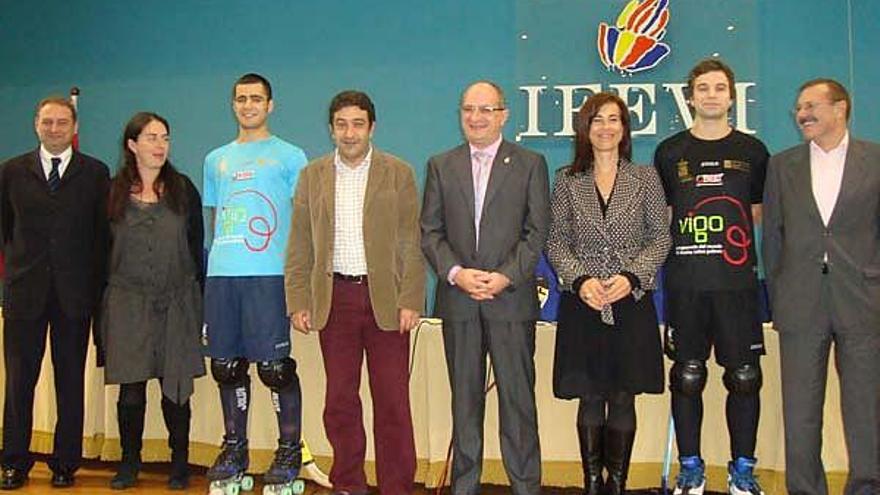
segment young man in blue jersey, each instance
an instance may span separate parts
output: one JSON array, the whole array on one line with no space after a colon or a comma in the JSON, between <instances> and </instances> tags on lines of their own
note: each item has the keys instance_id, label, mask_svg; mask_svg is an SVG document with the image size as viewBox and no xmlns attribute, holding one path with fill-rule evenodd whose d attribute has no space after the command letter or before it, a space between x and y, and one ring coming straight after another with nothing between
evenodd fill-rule
<instances>
[{"instance_id":1,"label":"young man in blue jersey","mask_svg":"<svg viewBox=\"0 0 880 495\"><path fill-rule=\"evenodd\" d=\"M232 108L239 125L238 138L210 152L204 162L203 204L209 209L213 238L209 255L205 297L205 331L212 375L219 385L225 433L222 451L208 472L212 487L229 483L240 483L248 464L247 418L250 401L249 364L255 361L259 378L271 391L279 427L279 444L272 464L263 477L266 485L285 485L297 477L301 464L301 393L295 362L291 357L290 327L285 305L283 267L292 209L291 200L299 172L308 160L301 149L271 134L268 127L268 118L273 109L271 84L259 74L245 74L233 86Z\"/></svg>"}]
</instances>

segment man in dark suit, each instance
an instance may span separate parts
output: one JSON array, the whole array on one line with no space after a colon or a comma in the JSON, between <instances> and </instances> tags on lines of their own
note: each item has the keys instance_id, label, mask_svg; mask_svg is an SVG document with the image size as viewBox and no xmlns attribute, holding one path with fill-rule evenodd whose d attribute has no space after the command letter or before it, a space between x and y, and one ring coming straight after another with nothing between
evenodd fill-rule
<instances>
[{"instance_id":1,"label":"man in dark suit","mask_svg":"<svg viewBox=\"0 0 880 495\"><path fill-rule=\"evenodd\" d=\"M75 107L65 98L43 99L36 108L35 129L41 143L38 149L7 161L0 169L0 229L6 263L3 309L4 328L5 392L1 489L18 489L25 483L33 461L29 452L33 416L34 390L39 376L49 327L58 414L50 466L53 487L71 486L82 454L84 368L91 319L103 281L106 259L108 232L106 205L110 171L102 162L73 150L71 144L77 127Z\"/></svg>"},{"instance_id":2,"label":"man in dark suit","mask_svg":"<svg viewBox=\"0 0 880 495\"><path fill-rule=\"evenodd\" d=\"M547 166L544 157L502 139L501 131L509 115L501 88L489 81L478 81L465 89L460 104L461 128L468 142L430 159L421 219L423 251L439 278L436 296L436 315L443 319L444 344L452 394L454 456L451 491L456 494L474 494L480 492L487 351L491 359L498 391L502 457L514 494L538 494L540 490L540 456L534 388L535 325L539 312L534 273L549 227L549 194Z\"/></svg>"},{"instance_id":3,"label":"man in dark suit","mask_svg":"<svg viewBox=\"0 0 880 495\"><path fill-rule=\"evenodd\" d=\"M852 104L843 85L830 79L815 79L801 86L794 114L806 142L771 157L764 196L764 231L763 250L775 326L779 330L786 461L786 484L789 495L827 495L827 484L821 458L823 404L830 347L834 342L836 366L840 381L842 414L850 469L844 494L876 494L880 488L880 305L880 145L851 138L847 126Z\"/></svg>"}]
</instances>

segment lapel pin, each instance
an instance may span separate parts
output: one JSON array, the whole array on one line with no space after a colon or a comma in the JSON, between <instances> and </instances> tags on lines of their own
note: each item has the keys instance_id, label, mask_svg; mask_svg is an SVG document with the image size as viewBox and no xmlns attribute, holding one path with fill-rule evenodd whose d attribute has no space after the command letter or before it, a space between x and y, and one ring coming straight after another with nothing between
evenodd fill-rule
<instances>
[{"instance_id":1,"label":"lapel pin","mask_svg":"<svg viewBox=\"0 0 880 495\"><path fill-rule=\"evenodd\" d=\"M505 165L509 165L511 161L509 156L505 157L504 156L503 162Z\"/></svg>"}]
</instances>

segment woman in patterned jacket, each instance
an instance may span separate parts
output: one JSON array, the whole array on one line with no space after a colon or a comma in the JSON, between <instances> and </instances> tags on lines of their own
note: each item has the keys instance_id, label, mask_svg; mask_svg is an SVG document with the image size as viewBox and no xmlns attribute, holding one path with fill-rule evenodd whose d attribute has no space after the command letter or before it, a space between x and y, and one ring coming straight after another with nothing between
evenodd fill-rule
<instances>
[{"instance_id":1,"label":"woman in patterned jacket","mask_svg":"<svg viewBox=\"0 0 880 495\"><path fill-rule=\"evenodd\" d=\"M577 114L574 161L557 174L551 205L552 221L547 246L548 257L561 281L562 294L559 311L554 367L554 394L561 399L579 399L577 423L585 481L585 494L623 494L636 428L634 396L641 393L663 393L662 351L657 319L651 292L655 287L657 270L664 261L670 246L668 219L662 186L653 167L638 166L631 163L631 137L628 111L623 101L613 93L598 93L588 99Z\"/></svg>"}]
</instances>

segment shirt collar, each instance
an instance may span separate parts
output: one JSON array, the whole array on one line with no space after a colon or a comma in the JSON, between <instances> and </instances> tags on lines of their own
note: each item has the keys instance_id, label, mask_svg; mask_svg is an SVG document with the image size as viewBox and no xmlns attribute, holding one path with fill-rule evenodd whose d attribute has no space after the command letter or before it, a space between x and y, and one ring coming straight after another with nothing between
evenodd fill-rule
<instances>
[{"instance_id":1,"label":"shirt collar","mask_svg":"<svg viewBox=\"0 0 880 495\"><path fill-rule=\"evenodd\" d=\"M41 144L39 153L42 160L48 163L51 163L51 158L56 157L61 159L61 163L65 163L68 162L72 155L72 147L68 146L63 152L57 155L54 155L51 153Z\"/></svg>"},{"instance_id":2,"label":"shirt collar","mask_svg":"<svg viewBox=\"0 0 880 495\"><path fill-rule=\"evenodd\" d=\"M849 134L847 129L839 144L835 147L826 152L814 141L810 140L810 149L812 153L817 153L821 156L825 156L829 157L834 156L845 156L848 148L849 140Z\"/></svg>"},{"instance_id":3,"label":"shirt collar","mask_svg":"<svg viewBox=\"0 0 880 495\"><path fill-rule=\"evenodd\" d=\"M343 162L339 154L338 148L335 149L334 154L334 164L337 171L347 172L348 171L359 171L368 168L371 162L373 149L371 145L368 151L364 158L358 166L353 168L350 167Z\"/></svg>"},{"instance_id":4,"label":"shirt collar","mask_svg":"<svg viewBox=\"0 0 880 495\"><path fill-rule=\"evenodd\" d=\"M473 154L477 151L480 151L487 154L492 160L497 153L503 139L503 137L499 135L496 141L484 148L476 148L473 144L469 143L469 148L470 154L473 158Z\"/></svg>"}]
</instances>

